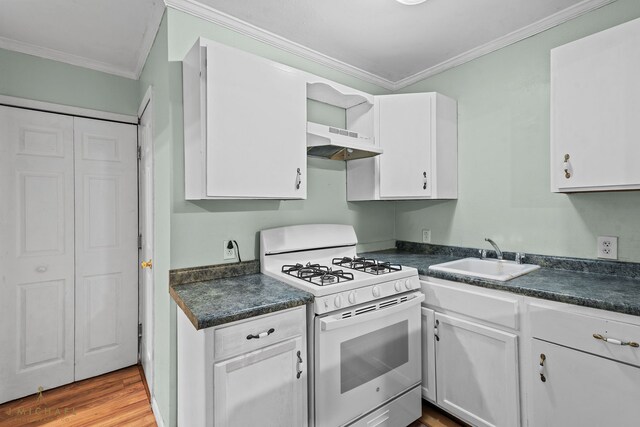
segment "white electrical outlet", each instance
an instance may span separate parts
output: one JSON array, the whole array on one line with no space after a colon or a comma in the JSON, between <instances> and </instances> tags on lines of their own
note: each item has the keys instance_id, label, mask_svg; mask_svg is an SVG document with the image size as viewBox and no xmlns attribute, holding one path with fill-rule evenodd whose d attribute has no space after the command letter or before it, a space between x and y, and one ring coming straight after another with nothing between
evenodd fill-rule
<instances>
[{"instance_id":1,"label":"white electrical outlet","mask_svg":"<svg viewBox=\"0 0 640 427\"><path fill-rule=\"evenodd\" d=\"M235 245L234 247L232 243L232 248L228 250L228 246L230 242L226 240L225 239L223 249L224 247L223 258L224 260L233 259L237 258L236 257L236 250Z\"/></svg>"},{"instance_id":2,"label":"white electrical outlet","mask_svg":"<svg viewBox=\"0 0 640 427\"><path fill-rule=\"evenodd\" d=\"M605 259L618 259L617 249L618 243L618 237L614 236L598 236L597 241L597 257Z\"/></svg>"},{"instance_id":3,"label":"white electrical outlet","mask_svg":"<svg viewBox=\"0 0 640 427\"><path fill-rule=\"evenodd\" d=\"M423 229L422 232L422 242L425 243L430 243L431 241L431 230L429 229Z\"/></svg>"}]
</instances>

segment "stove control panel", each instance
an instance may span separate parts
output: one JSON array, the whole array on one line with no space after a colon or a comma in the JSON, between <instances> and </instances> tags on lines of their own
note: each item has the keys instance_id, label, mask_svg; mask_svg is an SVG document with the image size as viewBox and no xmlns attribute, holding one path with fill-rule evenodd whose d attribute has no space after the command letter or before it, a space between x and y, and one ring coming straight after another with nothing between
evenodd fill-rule
<instances>
[{"instance_id":1,"label":"stove control panel","mask_svg":"<svg viewBox=\"0 0 640 427\"><path fill-rule=\"evenodd\" d=\"M410 277L363 287L320 297L316 297L314 307L316 314L323 314L343 308L368 302L408 291L420 289L420 285L418 275Z\"/></svg>"}]
</instances>

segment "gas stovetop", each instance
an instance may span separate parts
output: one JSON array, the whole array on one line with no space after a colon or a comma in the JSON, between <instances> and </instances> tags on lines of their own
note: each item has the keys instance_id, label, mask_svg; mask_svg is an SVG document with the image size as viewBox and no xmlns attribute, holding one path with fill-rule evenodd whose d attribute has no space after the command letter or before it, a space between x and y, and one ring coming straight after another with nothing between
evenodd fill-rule
<instances>
[{"instance_id":1,"label":"gas stovetop","mask_svg":"<svg viewBox=\"0 0 640 427\"><path fill-rule=\"evenodd\" d=\"M380 275L402 270L402 266L398 264L393 264L389 262L361 257L342 257L332 259L332 264L338 266L360 271L376 275Z\"/></svg>"},{"instance_id":2,"label":"gas stovetop","mask_svg":"<svg viewBox=\"0 0 640 427\"><path fill-rule=\"evenodd\" d=\"M298 263L294 265L284 265L281 272L319 286L324 286L336 284L348 281L354 280L354 274L346 272L342 270L333 270L329 267L315 263L314 265L309 262L305 265Z\"/></svg>"}]
</instances>

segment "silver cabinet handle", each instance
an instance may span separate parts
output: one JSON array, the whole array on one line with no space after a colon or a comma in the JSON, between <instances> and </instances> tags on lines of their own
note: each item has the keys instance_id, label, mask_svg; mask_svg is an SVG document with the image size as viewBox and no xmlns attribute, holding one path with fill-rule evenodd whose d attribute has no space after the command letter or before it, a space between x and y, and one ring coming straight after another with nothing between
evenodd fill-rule
<instances>
[{"instance_id":1,"label":"silver cabinet handle","mask_svg":"<svg viewBox=\"0 0 640 427\"><path fill-rule=\"evenodd\" d=\"M302 373L302 371L300 368L303 361L301 357L301 352L299 351L297 351L297 359L296 368L297 372L296 377L299 380Z\"/></svg>"},{"instance_id":2,"label":"silver cabinet handle","mask_svg":"<svg viewBox=\"0 0 640 427\"><path fill-rule=\"evenodd\" d=\"M640 347L640 346L637 342L629 341L623 341L612 338L609 338L604 336L600 334L595 334L594 332L593 337L598 340L601 340L608 343L623 346L629 346L635 348L636 348Z\"/></svg>"},{"instance_id":3,"label":"silver cabinet handle","mask_svg":"<svg viewBox=\"0 0 640 427\"><path fill-rule=\"evenodd\" d=\"M539 366L538 370L539 370L540 379L542 382L546 382L546 377L544 374L545 368L544 364L546 360L546 357L544 353L540 354L540 359Z\"/></svg>"},{"instance_id":4,"label":"silver cabinet handle","mask_svg":"<svg viewBox=\"0 0 640 427\"><path fill-rule=\"evenodd\" d=\"M300 189L302 181L301 175L301 171L300 168L297 168L297 176L296 185L296 189Z\"/></svg>"},{"instance_id":5,"label":"silver cabinet handle","mask_svg":"<svg viewBox=\"0 0 640 427\"><path fill-rule=\"evenodd\" d=\"M427 186L427 173L425 170L423 173L423 189L426 190Z\"/></svg>"},{"instance_id":6,"label":"silver cabinet handle","mask_svg":"<svg viewBox=\"0 0 640 427\"><path fill-rule=\"evenodd\" d=\"M565 178L568 179L571 177L570 166L569 162L570 156L569 154L565 154L564 158L563 167L565 175Z\"/></svg>"},{"instance_id":7,"label":"silver cabinet handle","mask_svg":"<svg viewBox=\"0 0 640 427\"><path fill-rule=\"evenodd\" d=\"M43 273L47 271L47 266L39 266L34 270L39 273Z\"/></svg>"},{"instance_id":8,"label":"silver cabinet handle","mask_svg":"<svg viewBox=\"0 0 640 427\"><path fill-rule=\"evenodd\" d=\"M439 320L437 320L435 321L434 332L434 336L437 342L438 341L440 340L438 327L439 325Z\"/></svg>"}]
</instances>

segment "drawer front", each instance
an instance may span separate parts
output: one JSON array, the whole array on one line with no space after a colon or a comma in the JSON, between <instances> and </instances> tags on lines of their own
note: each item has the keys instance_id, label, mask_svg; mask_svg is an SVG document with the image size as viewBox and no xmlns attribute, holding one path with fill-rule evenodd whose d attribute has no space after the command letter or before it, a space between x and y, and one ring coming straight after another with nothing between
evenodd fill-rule
<instances>
[{"instance_id":1,"label":"drawer front","mask_svg":"<svg viewBox=\"0 0 640 427\"><path fill-rule=\"evenodd\" d=\"M453 283L449 284L434 283L430 281L421 281L421 287L425 297L425 304L434 307L455 312L481 320L516 330L519 330L518 313L519 300L508 296L496 295L489 291L483 292L482 288L470 289L465 285Z\"/></svg>"},{"instance_id":2,"label":"drawer front","mask_svg":"<svg viewBox=\"0 0 640 427\"><path fill-rule=\"evenodd\" d=\"M305 306L290 311L280 312L259 317L242 323L220 328L214 331L214 360L219 360L258 349L292 337L304 335L306 324Z\"/></svg>"},{"instance_id":3,"label":"drawer front","mask_svg":"<svg viewBox=\"0 0 640 427\"><path fill-rule=\"evenodd\" d=\"M569 347L637 366L640 366L640 347L633 347L629 345L618 345L615 340L622 342L634 342L640 344L640 326L611 320L604 318L575 313L563 308L550 307L543 304L528 303L528 308L532 337ZM608 341L595 338L594 334L612 340Z\"/></svg>"}]
</instances>

